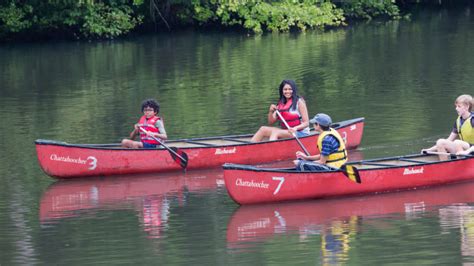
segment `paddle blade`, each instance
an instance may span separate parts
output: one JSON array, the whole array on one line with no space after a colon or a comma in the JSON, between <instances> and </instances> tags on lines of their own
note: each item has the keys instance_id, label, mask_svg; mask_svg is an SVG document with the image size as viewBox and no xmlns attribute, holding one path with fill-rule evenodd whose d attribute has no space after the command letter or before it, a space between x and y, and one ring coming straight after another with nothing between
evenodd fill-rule
<instances>
[{"instance_id":1,"label":"paddle blade","mask_svg":"<svg viewBox=\"0 0 474 266\"><path fill-rule=\"evenodd\" d=\"M186 169L188 162L188 158L187 154L183 151L175 147L170 147L170 148L172 151L169 151L174 161L180 165L183 169ZM175 152L172 152L173 150Z\"/></svg>"},{"instance_id":2,"label":"paddle blade","mask_svg":"<svg viewBox=\"0 0 474 266\"><path fill-rule=\"evenodd\" d=\"M357 168L351 165L343 165L341 168L341 169L346 177L347 177L352 181L360 184L361 182L360 176Z\"/></svg>"}]
</instances>

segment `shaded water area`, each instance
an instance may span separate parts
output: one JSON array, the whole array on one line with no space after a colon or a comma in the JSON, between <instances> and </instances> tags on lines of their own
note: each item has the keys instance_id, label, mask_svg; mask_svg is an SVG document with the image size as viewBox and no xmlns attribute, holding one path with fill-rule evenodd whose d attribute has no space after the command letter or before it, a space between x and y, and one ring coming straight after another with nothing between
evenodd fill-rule
<instances>
[{"instance_id":1,"label":"shaded water area","mask_svg":"<svg viewBox=\"0 0 474 266\"><path fill-rule=\"evenodd\" d=\"M416 153L436 140L449 134L456 115L452 101L462 93L474 94L474 19L469 9L419 13L409 21L373 22L322 33L278 34L250 37L235 33L205 33L187 32L108 42L23 44L0 47L0 248L0 264L97 264L101 263L206 264L391 264L395 263L456 264L474 262L474 196L473 183L382 195L245 207L239 207L227 196L221 169L175 173L57 182L43 173L37 163L33 141L38 138L59 140L74 143L113 143L128 135L140 114L139 105L144 98L154 97L159 99L168 134L172 139L253 133L265 121L269 104L277 102L277 85L286 77L296 80L301 95L306 99L310 115L320 112L327 112L337 121L357 117L367 118L362 145L350 155L355 159Z\"/></svg>"}]
</instances>

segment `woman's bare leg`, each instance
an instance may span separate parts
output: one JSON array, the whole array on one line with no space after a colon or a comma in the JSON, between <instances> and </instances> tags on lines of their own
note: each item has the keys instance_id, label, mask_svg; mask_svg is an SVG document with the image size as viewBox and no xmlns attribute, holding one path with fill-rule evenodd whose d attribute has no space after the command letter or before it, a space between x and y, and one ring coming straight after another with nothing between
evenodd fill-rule
<instances>
[{"instance_id":1,"label":"woman's bare leg","mask_svg":"<svg viewBox=\"0 0 474 266\"><path fill-rule=\"evenodd\" d=\"M269 140L275 140L283 138L289 138L293 136L285 129L281 129L275 128L274 129L271 134Z\"/></svg>"},{"instance_id":2,"label":"woman's bare leg","mask_svg":"<svg viewBox=\"0 0 474 266\"><path fill-rule=\"evenodd\" d=\"M259 142L261 141L265 138L269 138L271 135L273 127L265 126L261 126L257 132L254 135L251 140L251 142Z\"/></svg>"}]
</instances>

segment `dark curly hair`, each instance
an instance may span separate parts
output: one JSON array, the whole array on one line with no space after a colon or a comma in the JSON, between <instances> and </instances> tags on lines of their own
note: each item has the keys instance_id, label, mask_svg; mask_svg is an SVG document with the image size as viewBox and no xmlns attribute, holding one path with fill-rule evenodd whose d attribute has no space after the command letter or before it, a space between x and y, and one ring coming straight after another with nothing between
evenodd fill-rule
<instances>
[{"instance_id":1,"label":"dark curly hair","mask_svg":"<svg viewBox=\"0 0 474 266\"><path fill-rule=\"evenodd\" d=\"M143 112L146 107L153 108L158 115L160 107L158 102L154 99L147 99L143 101L141 105L141 112Z\"/></svg>"}]
</instances>

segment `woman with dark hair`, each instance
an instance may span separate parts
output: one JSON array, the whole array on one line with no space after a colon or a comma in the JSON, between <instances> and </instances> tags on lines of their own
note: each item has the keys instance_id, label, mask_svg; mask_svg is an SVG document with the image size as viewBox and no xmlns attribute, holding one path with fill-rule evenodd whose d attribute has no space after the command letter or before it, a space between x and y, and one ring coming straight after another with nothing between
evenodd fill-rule
<instances>
[{"instance_id":1,"label":"woman with dark hair","mask_svg":"<svg viewBox=\"0 0 474 266\"><path fill-rule=\"evenodd\" d=\"M158 115L160 107L157 101L153 99L148 99L143 101L141 106L141 110L143 114L139 120L137 124L134 125L134 130L130 134L130 139L122 139L122 146L126 148L155 148L160 145L156 138L163 142L163 141L167 139L167 136L162 119ZM140 141L134 141L134 137L138 134L140 135Z\"/></svg>"},{"instance_id":2,"label":"woman with dark hair","mask_svg":"<svg viewBox=\"0 0 474 266\"><path fill-rule=\"evenodd\" d=\"M258 142L268 138L268 140L276 140L282 138L291 138L295 133L297 137L302 137L309 134L309 120L307 108L304 99L297 94L297 88L295 82L292 80L283 80L279 87L279 93L280 97L277 105L273 104L270 105L268 116L268 124L271 125L281 118L276 113L277 109L290 128L287 128L284 122L280 120L280 128L269 126L262 126L255 134L252 138L251 142Z\"/></svg>"}]
</instances>

